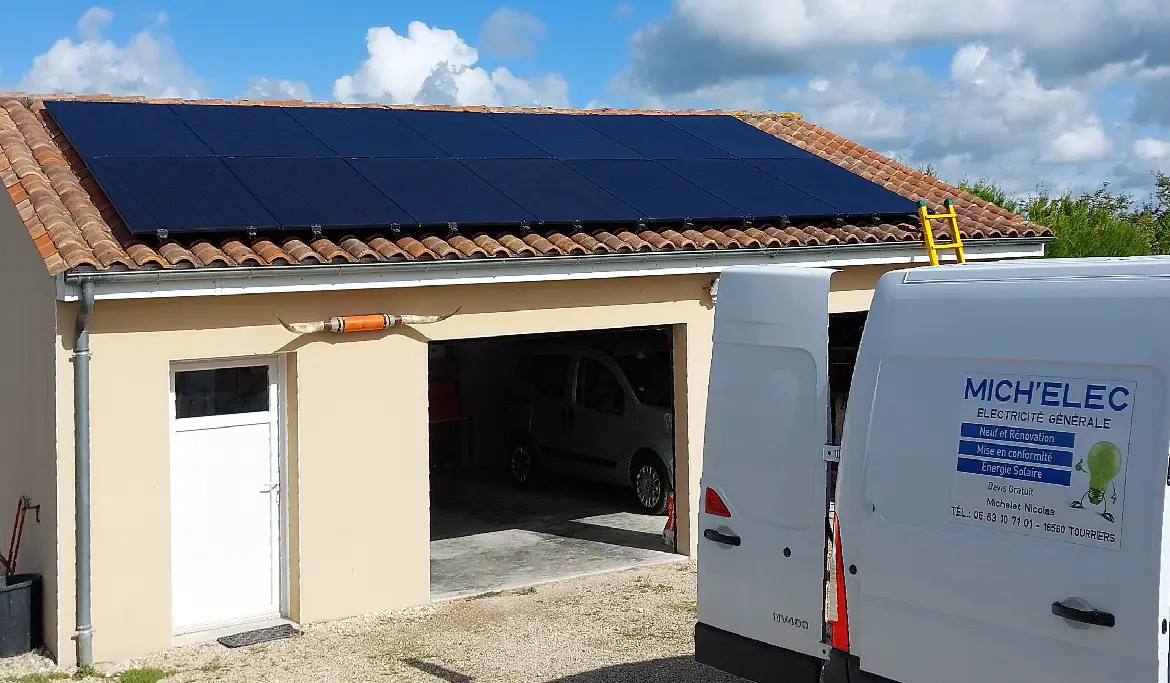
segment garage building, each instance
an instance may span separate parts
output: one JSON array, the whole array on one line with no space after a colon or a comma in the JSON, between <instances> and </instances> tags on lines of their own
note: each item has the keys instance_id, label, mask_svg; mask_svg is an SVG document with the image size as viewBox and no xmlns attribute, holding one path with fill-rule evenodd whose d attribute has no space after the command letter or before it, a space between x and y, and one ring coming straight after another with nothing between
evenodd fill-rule
<instances>
[{"instance_id":1,"label":"garage building","mask_svg":"<svg viewBox=\"0 0 1170 683\"><path fill-rule=\"evenodd\" d=\"M11 201L0 206L0 280L5 290L0 425L0 512L25 495L40 512L26 524L19 570L43 576L44 641L60 660L119 661L213 634L276 622L313 623L693 554L707 382L718 272L730 265L780 263L835 269L830 304L838 319L832 385L848 384L850 354L878 277L889 270L927 262L913 202L937 208L953 196L969 260L1039 257L1050 233L1010 213L788 114L426 108L186 101L0 96L0 175ZM664 543L662 510L674 495L677 544ZM808 172L783 180L784 168L801 164Z\"/></svg>"}]
</instances>

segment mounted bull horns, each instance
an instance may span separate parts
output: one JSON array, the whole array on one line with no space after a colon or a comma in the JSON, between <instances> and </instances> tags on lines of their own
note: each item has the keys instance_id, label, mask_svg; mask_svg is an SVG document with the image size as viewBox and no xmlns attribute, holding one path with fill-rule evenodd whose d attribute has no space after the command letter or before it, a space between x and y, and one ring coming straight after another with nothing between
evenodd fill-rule
<instances>
[{"instance_id":1,"label":"mounted bull horns","mask_svg":"<svg viewBox=\"0 0 1170 683\"><path fill-rule=\"evenodd\" d=\"M416 325L434 323L446 320L460 311L461 306L450 313L437 316L409 315L393 315L381 314L334 317L325 321L302 323L287 323L278 316L278 320L289 331L296 334L311 334L325 331L336 333L378 331L401 325Z\"/></svg>"}]
</instances>

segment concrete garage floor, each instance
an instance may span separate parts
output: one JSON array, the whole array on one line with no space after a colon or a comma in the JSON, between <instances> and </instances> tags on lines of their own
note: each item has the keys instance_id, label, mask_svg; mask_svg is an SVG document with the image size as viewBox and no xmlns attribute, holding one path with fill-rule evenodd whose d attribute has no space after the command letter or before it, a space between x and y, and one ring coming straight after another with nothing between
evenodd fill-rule
<instances>
[{"instance_id":1,"label":"concrete garage floor","mask_svg":"<svg viewBox=\"0 0 1170 683\"><path fill-rule=\"evenodd\" d=\"M437 601L523 587L585 575L687 559L668 550L661 537L666 518L635 513L629 491L583 482L553 481L528 490L520 490L498 474L482 474L433 477L431 503L431 599Z\"/></svg>"}]
</instances>

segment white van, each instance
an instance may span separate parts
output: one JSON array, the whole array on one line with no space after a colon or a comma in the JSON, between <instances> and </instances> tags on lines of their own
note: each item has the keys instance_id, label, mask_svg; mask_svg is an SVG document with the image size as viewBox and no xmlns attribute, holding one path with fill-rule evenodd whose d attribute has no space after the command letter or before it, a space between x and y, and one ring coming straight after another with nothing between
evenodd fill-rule
<instances>
[{"instance_id":1,"label":"white van","mask_svg":"<svg viewBox=\"0 0 1170 683\"><path fill-rule=\"evenodd\" d=\"M930 683L1167 683L1170 642L1170 552L1166 497L1170 485L1167 378L1170 368L1170 258L1025 261L944 266L891 272L880 279L857 353L838 464L827 446L830 270L792 267L744 267L725 270L719 280L699 516L697 661L754 681ZM826 537L829 467L837 467L835 543Z\"/></svg>"}]
</instances>

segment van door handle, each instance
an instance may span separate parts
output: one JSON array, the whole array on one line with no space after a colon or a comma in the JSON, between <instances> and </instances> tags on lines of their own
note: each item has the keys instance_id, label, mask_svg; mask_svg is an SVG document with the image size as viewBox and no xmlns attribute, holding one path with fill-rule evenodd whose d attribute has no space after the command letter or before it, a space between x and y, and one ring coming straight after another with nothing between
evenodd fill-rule
<instances>
[{"instance_id":1,"label":"van door handle","mask_svg":"<svg viewBox=\"0 0 1170 683\"><path fill-rule=\"evenodd\" d=\"M741 540L739 536L735 535L724 534L712 529L706 529L704 532L704 537L717 543L732 546L741 546Z\"/></svg>"},{"instance_id":2,"label":"van door handle","mask_svg":"<svg viewBox=\"0 0 1170 683\"><path fill-rule=\"evenodd\" d=\"M1052 614L1073 621L1108 628L1115 627L1115 618L1112 613L1095 610L1088 610L1075 608L1058 601L1052 603Z\"/></svg>"}]
</instances>

